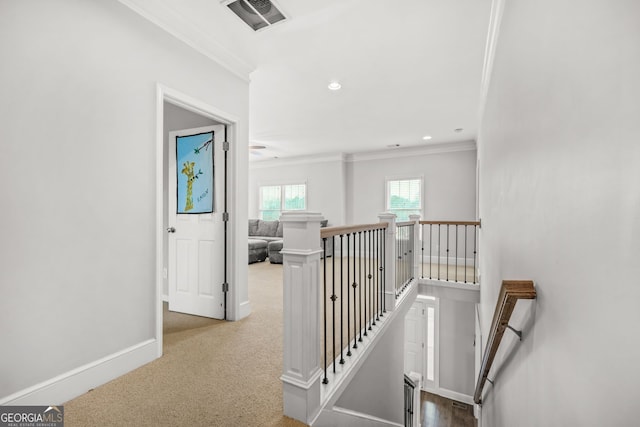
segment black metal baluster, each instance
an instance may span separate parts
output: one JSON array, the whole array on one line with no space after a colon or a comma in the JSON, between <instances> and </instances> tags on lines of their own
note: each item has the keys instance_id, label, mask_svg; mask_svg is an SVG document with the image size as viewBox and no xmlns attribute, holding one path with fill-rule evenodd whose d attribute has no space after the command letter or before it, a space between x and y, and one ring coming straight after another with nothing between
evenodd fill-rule
<instances>
[{"instance_id":1,"label":"black metal baluster","mask_svg":"<svg viewBox=\"0 0 640 427\"><path fill-rule=\"evenodd\" d=\"M410 277L410 273L409 269L410 263L409 251L410 235L409 236L410 227L405 225L405 236L404 243L405 247L404 258L405 258L404 263L405 274L403 290Z\"/></svg>"},{"instance_id":2,"label":"black metal baluster","mask_svg":"<svg viewBox=\"0 0 640 427\"><path fill-rule=\"evenodd\" d=\"M340 264L340 322L340 364L344 364L343 349L344 349L343 340L344 321L343 318L343 303L344 299L343 294L343 283L344 273L343 269L344 263L343 240L343 236L341 233L340 238L340 253L341 257Z\"/></svg>"},{"instance_id":3,"label":"black metal baluster","mask_svg":"<svg viewBox=\"0 0 640 427\"><path fill-rule=\"evenodd\" d=\"M364 336L368 336L367 330L369 318L368 315L369 298L368 297L368 282L367 278L368 274L368 256L369 258L368 246L367 231L364 231L363 236L364 234L364 245L365 249L364 266L364 280L363 284L364 290L364 313L365 311L364 320Z\"/></svg>"},{"instance_id":4,"label":"black metal baluster","mask_svg":"<svg viewBox=\"0 0 640 427\"><path fill-rule=\"evenodd\" d=\"M387 267L386 262L386 245L387 241L386 236L387 236L386 232L387 230L385 227L382 231L383 240L382 241L382 284L381 288L383 307L383 313L386 313L386 267Z\"/></svg>"},{"instance_id":5,"label":"black metal baluster","mask_svg":"<svg viewBox=\"0 0 640 427\"><path fill-rule=\"evenodd\" d=\"M377 251L376 247L377 243L377 230L373 229L372 232L373 242L372 246L373 252L373 258L372 271L373 275L372 282L373 309L372 313L374 318L374 326L379 319L377 305L378 296L377 281L377 269L378 265L377 258Z\"/></svg>"},{"instance_id":6,"label":"black metal baluster","mask_svg":"<svg viewBox=\"0 0 640 427\"><path fill-rule=\"evenodd\" d=\"M402 290L403 291L409 276L408 273L408 246L409 240L408 242L409 237L408 233L409 227L403 225L403 235L404 233L403 240L403 267L404 273Z\"/></svg>"},{"instance_id":7,"label":"black metal baluster","mask_svg":"<svg viewBox=\"0 0 640 427\"><path fill-rule=\"evenodd\" d=\"M378 320L382 315L382 265L381 261L382 253L381 254L382 236L381 229L377 229L377 237L378 243L377 247L378 255L378 287Z\"/></svg>"},{"instance_id":8,"label":"black metal baluster","mask_svg":"<svg viewBox=\"0 0 640 427\"><path fill-rule=\"evenodd\" d=\"M363 259L362 246L362 231L358 232L359 244L359 284L360 282L359 291L359 308L360 314L359 318L360 324L360 334L359 341L362 342L363 340L362 335L363 337L362 313L363 315L362 298L363 287L362 276L362 263Z\"/></svg>"},{"instance_id":9,"label":"black metal baluster","mask_svg":"<svg viewBox=\"0 0 640 427\"><path fill-rule=\"evenodd\" d=\"M371 307L371 311L370 311L372 323L374 325L376 324L375 311L375 296L376 292L375 287L375 274L373 274L375 271L375 231L370 230L370 243L371 253L370 260L371 258L370 271L370 285Z\"/></svg>"},{"instance_id":10,"label":"black metal baluster","mask_svg":"<svg viewBox=\"0 0 640 427\"><path fill-rule=\"evenodd\" d=\"M327 262L326 249L326 238L323 238L323 246L324 254L323 265L324 277L323 281L324 289L324 296L323 300L324 312L324 350L323 354L324 364L324 375L323 384L328 384L327 371L327 309L327 279L326 266Z\"/></svg>"},{"instance_id":11,"label":"black metal baluster","mask_svg":"<svg viewBox=\"0 0 640 427\"><path fill-rule=\"evenodd\" d=\"M474 225L474 259L473 278L473 282L475 285L477 276L476 271L476 256L477 252L476 248L477 236L477 227L478 226Z\"/></svg>"},{"instance_id":12,"label":"black metal baluster","mask_svg":"<svg viewBox=\"0 0 640 427\"><path fill-rule=\"evenodd\" d=\"M407 226L406 229L407 238L405 240L405 245L407 246L405 252L406 256L405 265L405 269L406 273L404 282L407 287L407 283L411 277L411 245L412 239L411 230L411 226Z\"/></svg>"},{"instance_id":13,"label":"black metal baluster","mask_svg":"<svg viewBox=\"0 0 640 427\"><path fill-rule=\"evenodd\" d=\"M373 319L374 326L379 319L377 308L377 294L378 296L377 287L377 252L376 248L377 240L377 234L376 230L372 230L373 243L372 244L373 253L372 258L373 259L372 270L373 275L372 282L372 291L373 305L372 309Z\"/></svg>"},{"instance_id":14,"label":"black metal baluster","mask_svg":"<svg viewBox=\"0 0 640 427\"><path fill-rule=\"evenodd\" d=\"M420 260L421 268L421 278L424 278L424 224L420 224L420 234L422 238L421 239L421 256Z\"/></svg>"},{"instance_id":15,"label":"black metal baluster","mask_svg":"<svg viewBox=\"0 0 640 427\"><path fill-rule=\"evenodd\" d=\"M446 226L446 237L447 241L446 250L447 259L446 268L447 271L446 276L446 280L449 281L449 235L449 229L450 225L448 223Z\"/></svg>"},{"instance_id":16,"label":"black metal baluster","mask_svg":"<svg viewBox=\"0 0 640 427\"><path fill-rule=\"evenodd\" d=\"M400 290L398 293L401 291L403 284L404 286L405 274L404 249L404 227L400 227L399 232L399 238L400 252L399 256L400 262L400 286L401 284Z\"/></svg>"},{"instance_id":17,"label":"black metal baluster","mask_svg":"<svg viewBox=\"0 0 640 427\"><path fill-rule=\"evenodd\" d=\"M370 307L370 327L372 323L375 326L375 314L374 293L375 295L374 287L375 279L373 273L375 266L375 254L373 248L374 243L375 239L372 230L369 230L369 248L370 252L369 271L369 285Z\"/></svg>"},{"instance_id":18,"label":"black metal baluster","mask_svg":"<svg viewBox=\"0 0 640 427\"><path fill-rule=\"evenodd\" d=\"M372 273L373 255L372 238L371 234L371 230L368 230L369 244L368 242L369 252L369 262L368 277L369 299L369 330L372 330L372 325L375 324L375 317L373 313L373 302L372 287L373 283L372 279L373 277Z\"/></svg>"},{"instance_id":19,"label":"black metal baluster","mask_svg":"<svg viewBox=\"0 0 640 427\"><path fill-rule=\"evenodd\" d=\"M336 370L336 366L335 362L336 356L336 351L335 346L336 342L335 335L336 312L335 306L335 302L337 298L335 291L335 261L336 257L335 250L336 247L335 242L335 236L332 236L332 246L334 249L334 253L332 257L332 294L331 298L332 304L332 311L333 315L332 319L332 331L333 355L332 359L333 371L335 374Z\"/></svg>"},{"instance_id":20,"label":"black metal baluster","mask_svg":"<svg viewBox=\"0 0 640 427\"><path fill-rule=\"evenodd\" d=\"M441 251L441 224L438 224L438 275L437 280L440 280L441 276L440 275L440 271Z\"/></svg>"},{"instance_id":21,"label":"black metal baluster","mask_svg":"<svg viewBox=\"0 0 640 427\"><path fill-rule=\"evenodd\" d=\"M400 229L402 229L402 237L401 241L402 249L401 248L402 254L402 276L401 281L402 285L401 290L401 292L404 287L404 283L406 282L406 227L404 226Z\"/></svg>"},{"instance_id":22,"label":"black metal baluster","mask_svg":"<svg viewBox=\"0 0 640 427\"><path fill-rule=\"evenodd\" d=\"M408 232L407 234L408 227L404 226L402 227L403 233L403 237L402 241L403 249L403 260L402 264L403 272L402 285L401 291L403 290L408 277L407 263L408 261L407 253L408 249Z\"/></svg>"},{"instance_id":23,"label":"black metal baluster","mask_svg":"<svg viewBox=\"0 0 640 427\"><path fill-rule=\"evenodd\" d=\"M407 226L407 236L406 240L407 250L407 260L405 264L406 274L406 279L404 282L404 286L406 287L407 286L407 282L411 279L411 240L412 242L411 235L411 225Z\"/></svg>"},{"instance_id":24,"label":"black metal baluster","mask_svg":"<svg viewBox=\"0 0 640 427\"><path fill-rule=\"evenodd\" d=\"M369 294L370 306L369 315L371 318L371 323L375 325L376 323L376 316L375 311L376 307L375 300L375 280L376 282L375 274L370 274L375 271L376 262L374 249L375 245L375 233L371 230L369 230Z\"/></svg>"},{"instance_id":25,"label":"black metal baluster","mask_svg":"<svg viewBox=\"0 0 640 427\"><path fill-rule=\"evenodd\" d=\"M356 277L356 255L357 235L354 231L353 236L354 245L353 250L353 283L352 285L353 289L354 319L354 343L353 348L357 350L357 299L356 290L357 286Z\"/></svg>"},{"instance_id":26,"label":"black metal baluster","mask_svg":"<svg viewBox=\"0 0 640 427\"><path fill-rule=\"evenodd\" d=\"M367 337L367 307L368 303L367 294L367 278L366 280L367 272L367 261L368 253L366 253L367 245L367 239L366 230L363 233L363 240L364 252L363 256L364 270L364 279L362 283L362 290L364 294L363 298L364 316L363 315L364 324L363 328L364 332L363 335Z\"/></svg>"},{"instance_id":27,"label":"black metal baluster","mask_svg":"<svg viewBox=\"0 0 640 427\"><path fill-rule=\"evenodd\" d=\"M350 277L350 264L349 260L350 250L350 240L351 236L350 232L347 236L347 261L346 259L347 265L347 282L346 280L347 286L347 341L348 345L347 356L351 356L352 355L351 351L350 336L351 327L350 322L350 294L349 285L351 284Z\"/></svg>"}]
</instances>

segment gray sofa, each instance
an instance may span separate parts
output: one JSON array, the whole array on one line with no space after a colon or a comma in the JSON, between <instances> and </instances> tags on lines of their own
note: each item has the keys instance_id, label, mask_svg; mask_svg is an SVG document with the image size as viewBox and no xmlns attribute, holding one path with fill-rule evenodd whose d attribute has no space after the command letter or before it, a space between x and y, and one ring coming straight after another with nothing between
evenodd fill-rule
<instances>
[{"instance_id":1,"label":"gray sofa","mask_svg":"<svg viewBox=\"0 0 640 427\"><path fill-rule=\"evenodd\" d=\"M267 221L256 219L249 219L248 224L248 236L249 264L264 261L268 257L271 264L281 264L282 262L283 233L282 224L277 220L271 221ZM327 255L331 257L333 250L333 246L328 238L327 245ZM328 220L321 221L321 227L327 227Z\"/></svg>"}]
</instances>

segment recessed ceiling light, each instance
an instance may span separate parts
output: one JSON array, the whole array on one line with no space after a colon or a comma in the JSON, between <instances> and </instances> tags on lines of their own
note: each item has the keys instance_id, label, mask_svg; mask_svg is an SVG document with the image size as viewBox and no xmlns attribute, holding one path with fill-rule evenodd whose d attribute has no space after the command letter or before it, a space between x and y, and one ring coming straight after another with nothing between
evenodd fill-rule
<instances>
[{"instance_id":1,"label":"recessed ceiling light","mask_svg":"<svg viewBox=\"0 0 640 427\"><path fill-rule=\"evenodd\" d=\"M251 145L250 144L249 149L254 150L259 150L264 149L267 147L263 145Z\"/></svg>"},{"instance_id":2,"label":"recessed ceiling light","mask_svg":"<svg viewBox=\"0 0 640 427\"><path fill-rule=\"evenodd\" d=\"M463 128L457 128L453 131L458 132L462 132L463 130Z\"/></svg>"},{"instance_id":3,"label":"recessed ceiling light","mask_svg":"<svg viewBox=\"0 0 640 427\"><path fill-rule=\"evenodd\" d=\"M328 86L329 89L333 91L337 91L337 90L341 89L341 85L340 83L336 81L332 81Z\"/></svg>"},{"instance_id":4,"label":"recessed ceiling light","mask_svg":"<svg viewBox=\"0 0 640 427\"><path fill-rule=\"evenodd\" d=\"M428 135L424 135L422 139L424 140L428 140L432 139L432 136Z\"/></svg>"}]
</instances>

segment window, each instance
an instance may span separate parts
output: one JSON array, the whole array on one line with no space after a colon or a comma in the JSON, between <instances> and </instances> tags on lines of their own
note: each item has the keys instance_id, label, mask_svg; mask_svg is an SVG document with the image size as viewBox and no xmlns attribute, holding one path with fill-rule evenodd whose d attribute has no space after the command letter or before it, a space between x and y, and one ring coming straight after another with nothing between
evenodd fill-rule
<instances>
[{"instance_id":1,"label":"window","mask_svg":"<svg viewBox=\"0 0 640 427\"><path fill-rule=\"evenodd\" d=\"M260 218L264 220L275 220L279 219L281 212L287 210L302 210L306 209L306 184L292 184L288 185L266 186L260 186Z\"/></svg>"},{"instance_id":2,"label":"window","mask_svg":"<svg viewBox=\"0 0 640 427\"><path fill-rule=\"evenodd\" d=\"M422 178L415 179L387 180L386 199L386 210L397 215L397 221L401 222L409 220L409 215L414 214L422 215Z\"/></svg>"}]
</instances>

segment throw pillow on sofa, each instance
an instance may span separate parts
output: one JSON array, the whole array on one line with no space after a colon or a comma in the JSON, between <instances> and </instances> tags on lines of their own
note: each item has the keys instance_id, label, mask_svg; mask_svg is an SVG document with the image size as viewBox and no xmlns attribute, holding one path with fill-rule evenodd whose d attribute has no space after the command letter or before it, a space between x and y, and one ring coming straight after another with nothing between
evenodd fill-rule
<instances>
[{"instance_id":1,"label":"throw pillow on sofa","mask_svg":"<svg viewBox=\"0 0 640 427\"><path fill-rule=\"evenodd\" d=\"M254 235L257 236L266 236L275 237L279 222L278 220L272 221L266 221L260 220L257 225L257 229Z\"/></svg>"}]
</instances>

